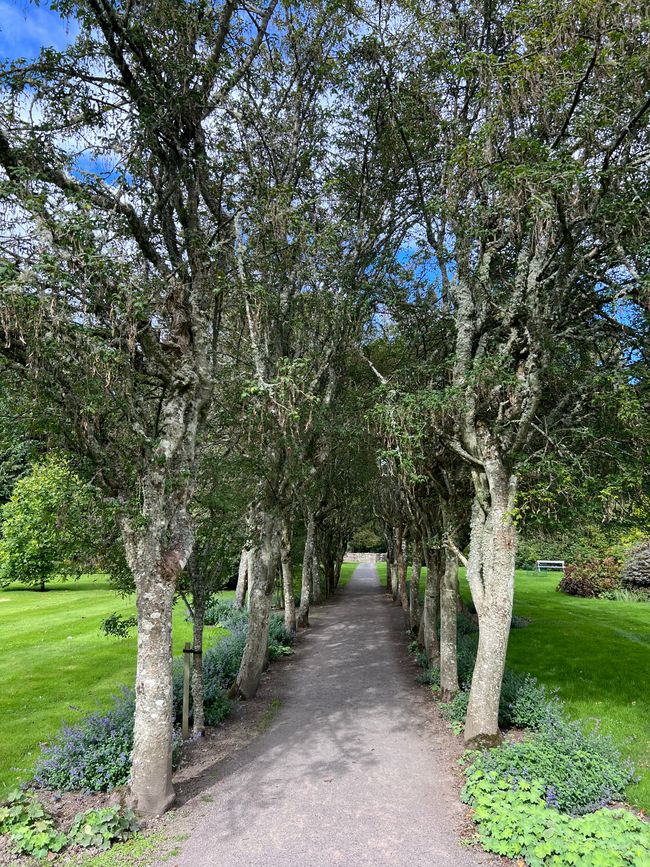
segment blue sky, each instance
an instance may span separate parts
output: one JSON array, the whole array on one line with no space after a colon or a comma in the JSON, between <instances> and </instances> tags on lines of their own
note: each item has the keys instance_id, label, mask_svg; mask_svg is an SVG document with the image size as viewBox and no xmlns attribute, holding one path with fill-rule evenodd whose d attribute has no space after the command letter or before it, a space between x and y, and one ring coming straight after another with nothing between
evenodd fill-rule
<instances>
[{"instance_id":1,"label":"blue sky","mask_svg":"<svg viewBox=\"0 0 650 867\"><path fill-rule=\"evenodd\" d=\"M20 57L31 58L37 55L41 47L48 46L61 49L70 41L74 34L74 30L54 11L45 3L39 6L20 0L0 0L0 58L4 60Z\"/></svg>"}]
</instances>

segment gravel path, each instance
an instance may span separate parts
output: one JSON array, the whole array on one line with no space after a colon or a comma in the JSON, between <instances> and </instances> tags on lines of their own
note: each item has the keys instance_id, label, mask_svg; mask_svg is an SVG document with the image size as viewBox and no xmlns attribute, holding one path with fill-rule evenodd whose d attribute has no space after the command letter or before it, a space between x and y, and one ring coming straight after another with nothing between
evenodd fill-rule
<instances>
[{"instance_id":1,"label":"gravel path","mask_svg":"<svg viewBox=\"0 0 650 867\"><path fill-rule=\"evenodd\" d=\"M285 666L272 690L283 702L269 729L222 766L218 778L205 787L194 828L172 863L181 867L320 867L326 865L459 867L493 863L488 857L457 842L462 813L452 769L455 749L424 691L414 684L414 670L405 660L405 642L401 611L381 592L374 566L360 565L349 584L331 602L316 611L293 664Z\"/></svg>"}]
</instances>

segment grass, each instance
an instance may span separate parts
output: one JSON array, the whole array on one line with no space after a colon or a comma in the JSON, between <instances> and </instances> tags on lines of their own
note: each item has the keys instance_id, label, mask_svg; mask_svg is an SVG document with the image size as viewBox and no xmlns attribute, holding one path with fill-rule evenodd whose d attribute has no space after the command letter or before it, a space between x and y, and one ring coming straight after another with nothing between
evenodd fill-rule
<instances>
[{"instance_id":1,"label":"grass","mask_svg":"<svg viewBox=\"0 0 650 867\"><path fill-rule=\"evenodd\" d=\"M338 587L340 588L345 587L349 582L352 576L358 565L357 563L344 563L341 568L341 572Z\"/></svg>"},{"instance_id":2,"label":"grass","mask_svg":"<svg viewBox=\"0 0 650 867\"><path fill-rule=\"evenodd\" d=\"M28 778L39 751L39 744L54 735L63 723L72 723L99 707L104 707L123 684L132 685L135 676L136 634L124 639L109 638L100 631L100 621L115 610L126 617L135 613L134 597L122 598L111 589L105 578L86 576L75 582L53 583L48 591L43 593L20 587L0 591L0 633L4 636L3 652L0 662L0 681L4 685L0 695L0 798L17 783ZM173 644L175 653L179 653L192 632L183 603L175 606L173 621ZM206 648L216 642L223 630L206 628Z\"/></svg>"},{"instance_id":3,"label":"grass","mask_svg":"<svg viewBox=\"0 0 650 867\"><path fill-rule=\"evenodd\" d=\"M641 781L629 787L627 794L629 802L650 812L650 639L650 604L579 598L556 592L559 574L516 571L514 614L530 619L530 626L511 631L508 650L508 665L514 669L532 674L549 687L557 689L571 717L599 725L602 731L611 735L624 753L633 757ZM469 591L461 569L461 593L469 601ZM385 564L377 564L380 576L385 583Z\"/></svg>"}]
</instances>

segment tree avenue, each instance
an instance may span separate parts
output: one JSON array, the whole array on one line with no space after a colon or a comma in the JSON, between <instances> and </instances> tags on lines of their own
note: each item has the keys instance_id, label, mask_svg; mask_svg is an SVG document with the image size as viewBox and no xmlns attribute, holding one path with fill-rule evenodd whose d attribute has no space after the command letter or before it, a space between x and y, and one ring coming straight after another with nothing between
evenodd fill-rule
<instances>
[{"instance_id":1,"label":"tree avenue","mask_svg":"<svg viewBox=\"0 0 650 867\"><path fill-rule=\"evenodd\" d=\"M458 566L464 566L480 630L464 735L471 747L499 741L499 705L511 619L519 527L541 520L538 494L583 463L595 492L599 466L606 467L611 502L647 489L648 189L649 123L646 29L638 3L567 0L366 4L345 8L319 0L307 4L81 0L58 5L78 33L66 49L2 64L0 100L0 442L4 509L15 514L8 490L43 450L55 450L67 477L89 497L112 552L97 547L121 588L137 594L138 634L131 792L138 813L158 815L172 804L172 609L177 593L186 598L194 626L193 701L195 734L204 729L202 664L203 624L211 594L238 572L235 607L249 609L246 645L231 696L253 698L268 660L269 618L277 590L289 633L309 626L309 610L336 590L344 553L356 527L371 521L385 537L388 590L404 613L404 628L438 667L443 700L460 691L457 657ZM555 510L585 515L586 500L556 495ZM0 576L9 573L8 542L0 539ZM47 551L50 562L70 563L71 555Z\"/></svg>"}]
</instances>

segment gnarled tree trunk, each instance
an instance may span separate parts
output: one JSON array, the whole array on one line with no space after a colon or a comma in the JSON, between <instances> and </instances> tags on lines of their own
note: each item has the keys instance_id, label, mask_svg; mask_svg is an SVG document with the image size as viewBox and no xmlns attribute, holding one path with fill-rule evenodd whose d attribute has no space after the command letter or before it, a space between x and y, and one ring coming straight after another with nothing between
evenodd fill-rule
<instances>
[{"instance_id":1,"label":"gnarled tree trunk","mask_svg":"<svg viewBox=\"0 0 650 867\"><path fill-rule=\"evenodd\" d=\"M255 540L250 550L249 571L249 614L247 639L237 679L237 688L240 695L247 699L254 697L258 689L262 673L267 663L268 645L268 629L272 597L279 551L279 522L274 515L261 508L258 522L259 538Z\"/></svg>"},{"instance_id":2,"label":"gnarled tree trunk","mask_svg":"<svg viewBox=\"0 0 650 867\"><path fill-rule=\"evenodd\" d=\"M467 576L479 621L479 641L476 662L473 674L464 736L466 743L473 747L493 745L501 740L498 722L500 696L512 614L516 547L516 529L513 522L512 513L516 491L516 477L508 472L495 449L485 449L485 476L476 480L483 485L482 497L477 496L473 504Z\"/></svg>"},{"instance_id":3,"label":"gnarled tree trunk","mask_svg":"<svg viewBox=\"0 0 650 867\"><path fill-rule=\"evenodd\" d=\"M441 582L440 603L440 689L442 701L448 701L459 689L457 662L457 611L456 600L458 589L457 575L458 563L456 555L446 548L444 554L444 569Z\"/></svg>"}]
</instances>

